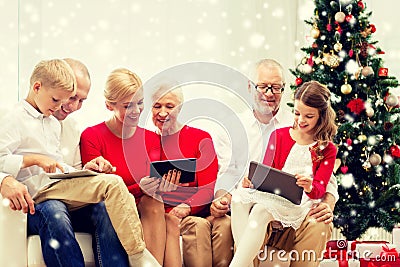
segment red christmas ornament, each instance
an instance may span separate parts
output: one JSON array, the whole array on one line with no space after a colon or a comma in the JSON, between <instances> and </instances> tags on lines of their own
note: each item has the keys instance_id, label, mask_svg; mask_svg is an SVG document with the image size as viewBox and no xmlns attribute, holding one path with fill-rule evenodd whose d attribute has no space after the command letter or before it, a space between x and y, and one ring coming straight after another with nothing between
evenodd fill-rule
<instances>
[{"instance_id":1,"label":"red christmas ornament","mask_svg":"<svg viewBox=\"0 0 400 267\"><path fill-rule=\"evenodd\" d=\"M314 63L313 61L313 57L314 53L312 51L308 60L307 59L307 64L312 67Z\"/></svg>"},{"instance_id":2,"label":"red christmas ornament","mask_svg":"<svg viewBox=\"0 0 400 267\"><path fill-rule=\"evenodd\" d=\"M363 2L361 1L360 0L357 4L362 11L365 7Z\"/></svg>"},{"instance_id":3,"label":"red christmas ornament","mask_svg":"<svg viewBox=\"0 0 400 267\"><path fill-rule=\"evenodd\" d=\"M348 53L349 57L352 57L354 52L353 49L350 49Z\"/></svg>"},{"instance_id":4,"label":"red christmas ornament","mask_svg":"<svg viewBox=\"0 0 400 267\"><path fill-rule=\"evenodd\" d=\"M389 95L389 91L387 91L386 94L385 94L383 99L384 99L385 102L388 95Z\"/></svg>"},{"instance_id":5,"label":"red christmas ornament","mask_svg":"<svg viewBox=\"0 0 400 267\"><path fill-rule=\"evenodd\" d=\"M298 86L302 84L303 82L302 78L299 77L295 79L295 83L297 87Z\"/></svg>"},{"instance_id":6,"label":"red christmas ornament","mask_svg":"<svg viewBox=\"0 0 400 267\"><path fill-rule=\"evenodd\" d=\"M332 29L332 25L330 24L329 23L326 27L327 31L329 31L329 33Z\"/></svg>"},{"instance_id":7,"label":"red christmas ornament","mask_svg":"<svg viewBox=\"0 0 400 267\"><path fill-rule=\"evenodd\" d=\"M397 145L395 144L390 147L390 152L392 156L396 158L400 158L400 147Z\"/></svg>"},{"instance_id":8,"label":"red christmas ornament","mask_svg":"<svg viewBox=\"0 0 400 267\"><path fill-rule=\"evenodd\" d=\"M376 28L374 24L370 24L371 33L375 33L376 32Z\"/></svg>"},{"instance_id":9,"label":"red christmas ornament","mask_svg":"<svg viewBox=\"0 0 400 267\"><path fill-rule=\"evenodd\" d=\"M350 14L348 15L346 15L345 19L348 23L349 22L353 19L353 16Z\"/></svg>"},{"instance_id":10,"label":"red christmas ornament","mask_svg":"<svg viewBox=\"0 0 400 267\"><path fill-rule=\"evenodd\" d=\"M365 110L365 105L362 99L358 98L354 99L352 99L347 105L347 106L351 111L352 112L358 115L364 110Z\"/></svg>"},{"instance_id":11,"label":"red christmas ornament","mask_svg":"<svg viewBox=\"0 0 400 267\"><path fill-rule=\"evenodd\" d=\"M340 25L336 20L335 22L336 26L335 30L340 34L342 34L342 29Z\"/></svg>"},{"instance_id":12,"label":"red christmas ornament","mask_svg":"<svg viewBox=\"0 0 400 267\"><path fill-rule=\"evenodd\" d=\"M347 145L350 146L352 145L352 139L350 138L349 137L346 141Z\"/></svg>"},{"instance_id":13,"label":"red christmas ornament","mask_svg":"<svg viewBox=\"0 0 400 267\"><path fill-rule=\"evenodd\" d=\"M345 174L348 172L348 167L347 166L343 166L340 168L342 173Z\"/></svg>"},{"instance_id":14,"label":"red christmas ornament","mask_svg":"<svg viewBox=\"0 0 400 267\"><path fill-rule=\"evenodd\" d=\"M380 77L387 77L388 75L388 68L379 68L378 75Z\"/></svg>"}]
</instances>

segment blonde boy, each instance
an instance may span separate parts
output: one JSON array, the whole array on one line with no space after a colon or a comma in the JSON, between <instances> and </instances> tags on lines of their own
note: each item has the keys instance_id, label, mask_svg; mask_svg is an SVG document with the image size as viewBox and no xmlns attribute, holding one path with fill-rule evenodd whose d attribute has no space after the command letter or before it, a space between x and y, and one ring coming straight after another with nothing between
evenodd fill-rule
<instances>
[{"instance_id":1,"label":"blonde boy","mask_svg":"<svg viewBox=\"0 0 400 267\"><path fill-rule=\"evenodd\" d=\"M50 179L45 172L70 172L75 169L62 162L62 155L59 148L60 124L52 114L76 92L76 79L70 66L64 60L54 59L39 62L34 68L30 81L30 88L27 98L16 105L15 109L0 121L0 171L8 176L0 176L0 186L3 179L9 179L15 177L17 181L25 185L28 190L24 196L29 204L29 212L33 214L35 212L32 200L36 203L51 199L56 199L65 203L70 210L77 209L88 204L104 201L108 213L114 228L129 257L130 266L159 266L157 262L145 248L142 230L134 199L119 176L108 174L102 174L96 176L61 180Z\"/></svg>"}]
</instances>

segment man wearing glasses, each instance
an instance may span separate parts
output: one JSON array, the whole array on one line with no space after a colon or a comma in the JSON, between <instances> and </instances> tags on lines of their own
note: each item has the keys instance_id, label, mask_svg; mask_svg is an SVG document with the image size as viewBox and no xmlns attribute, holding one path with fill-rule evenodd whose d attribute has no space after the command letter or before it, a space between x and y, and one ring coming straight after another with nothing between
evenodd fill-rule
<instances>
[{"instance_id":1,"label":"man wearing glasses","mask_svg":"<svg viewBox=\"0 0 400 267\"><path fill-rule=\"evenodd\" d=\"M213 218L225 217L228 212L231 199L231 192L236 186L240 186L240 180L247 175L250 161L262 162L265 151L265 147L273 130L279 128L293 125L293 114L289 111L280 107L282 95L285 86L285 82L282 65L271 59L263 59L256 64L253 80L248 82L248 90L252 98L252 109L236 115L234 121L225 125L230 135L231 142L217 135L213 138L219 162L229 162L228 166L221 166L215 188L215 199L212 203L210 210ZM312 209L300 228L296 232L291 228L282 228L272 223L267 231L266 244L270 248L282 249L288 251L295 250L301 255L304 250L314 250L318 259L325 248L326 242L331 236L334 205L338 198L336 179L332 176L325 195L321 202ZM291 261L290 266L295 267L318 266L319 262L315 261L305 261L300 259L299 261ZM274 266L271 260L276 263L277 259L266 258L259 266ZM235 130L228 130L232 124Z\"/></svg>"}]
</instances>

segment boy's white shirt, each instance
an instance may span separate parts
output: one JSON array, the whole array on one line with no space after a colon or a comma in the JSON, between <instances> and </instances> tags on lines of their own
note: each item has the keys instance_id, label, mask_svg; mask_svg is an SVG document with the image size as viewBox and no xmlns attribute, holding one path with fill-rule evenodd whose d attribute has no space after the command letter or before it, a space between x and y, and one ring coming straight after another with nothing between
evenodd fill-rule
<instances>
[{"instance_id":1,"label":"boy's white shirt","mask_svg":"<svg viewBox=\"0 0 400 267\"><path fill-rule=\"evenodd\" d=\"M47 156L53 159L61 164L65 171L71 172L76 169L63 163L63 157L60 150L60 136L61 128L60 124L56 118L52 116L45 117L27 102L24 100L17 104L8 114L1 119L0 124L2 127L0 129L0 172L6 174L3 178L9 175L11 175L27 186L30 194L34 197L38 190L59 180L51 179L47 176L42 168L36 165L21 169L23 161L23 156L27 154L39 154Z\"/></svg>"},{"instance_id":2,"label":"boy's white shirt","mask_svg":"<svg viewBox=\"0 0 400 267\"><path fill-rule=\"evenodd\" d=\"M2 182L4 179L5 178L8 176L9 176L9 174L3 173L1 171L0 176L0 189L1 187Z\"/></svg>"}]
</instances>

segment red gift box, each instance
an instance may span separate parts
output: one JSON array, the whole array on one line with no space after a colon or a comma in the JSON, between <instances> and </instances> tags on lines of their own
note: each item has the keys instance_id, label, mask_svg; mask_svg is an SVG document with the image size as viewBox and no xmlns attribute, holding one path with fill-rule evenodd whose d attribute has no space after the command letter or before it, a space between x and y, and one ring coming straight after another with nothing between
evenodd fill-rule
<instances>
[{"instance_id":1,"label":"red gift box","mask_svg":"<svg viewBox=\"0 0 400 267\"><path fill-rule=\"evenodd\" d=\"M360 267L400 267L400 259L398 259L395 261L381 261L377 259L360 259Z\"/></svg>"},{"instance_id":2,"label":"red gift box","mask_svg":"<svg viewBox=\"0 0 400 267\"><path fill-rule=\"evenodd\" d=\"M347 257L348 242L345 240L331 240L327 242L326 249L324 253L324 258L327 259L346 259Z\"/></svg>"},{"instance_id":3,"label":"red gift box","mask_svg":"<svg viewBox=\"0 0 400 267\"><path fill-rule=\"evenodd\" d=\"M349 267L349 265L348 260L352 258L350 254L349 256L348 249L348 242L345 240L331 240L327 242L326 249L324 253L324 259L330 259L335 260L338 262L338 266L341 267Z\"/></svg>"},{"instance_id":4,"label":"red gift box","mask_svg":"<svg viewBox=\"0 0 400 267\"><path fill-rule=\"evenodd\" d=\"M395 260L399 257L399 253L397 252L395 248L389 248L387 244L386 244L382 247L383 251L380 254L380 258L383 259L395 259Z\"/></svg>"},{"instance_id":5,"label":"red gift box","mask_svg":"<svg viewBox=\"0 0 400 267\"><path fill-rule=\"evenodd\" d=\"M395 248L391 248L386 244L382 245L382 250L379 255L375 258L366 258L368 259L361 258L360 261L360 267L400 267L400 261L399 254L396 250Z\"/></svg>"}]
</instances>

